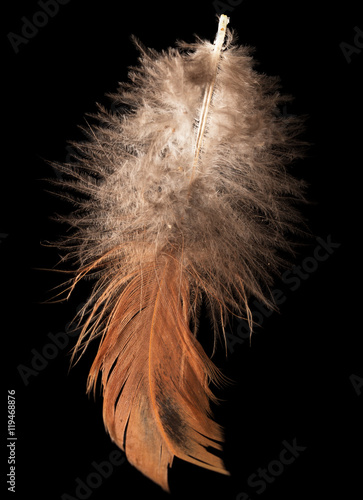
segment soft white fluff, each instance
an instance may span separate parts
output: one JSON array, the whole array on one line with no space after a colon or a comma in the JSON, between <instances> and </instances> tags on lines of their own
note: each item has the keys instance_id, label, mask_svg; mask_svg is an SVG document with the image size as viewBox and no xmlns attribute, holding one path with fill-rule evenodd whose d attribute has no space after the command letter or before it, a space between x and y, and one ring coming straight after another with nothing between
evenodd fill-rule
<instances>
[{"instance_id":1,"label":"soft white fluff","mask_svg":"<svg viewBox=\"0 0 363 500\"><path fill-rule=\"evenodd\" d=\"M124 276L165 252L173 252L189 277L193 297L205 297L215 321L224 323L226 308L243 313L247 297L252 294L268 302L268 287L271 276L280 263L281 251L289 249L288 234L299 220L294 204L301 195L301 184L287 173L285 165L299 155L296 137L300 127L296 120L281 115L279 108L287 99L279 94L277 80L254 71L249 48L235 46L231 32L222 52L206 129L196 171L192 178L194 147L204 89L213 76L210 63L213 44L198 39L194 44L179 43L177 48L160 53L144 48L136 41L141 52L140 65L131 69L129 82L120 86L118 92L111 96L120 112L112 113L100 106L97 116L98 124L86 129L87 141L77 145L78 157L72 164L59 167L70 176L61 184L63 189L80 191L83 199L76 198L80 208L67 219L75 229L69 248L69 255L77 255L80 269L101 258L100 287L105 277L115 281L115 291L120 274Z\"/></svg>"}]
</instances>

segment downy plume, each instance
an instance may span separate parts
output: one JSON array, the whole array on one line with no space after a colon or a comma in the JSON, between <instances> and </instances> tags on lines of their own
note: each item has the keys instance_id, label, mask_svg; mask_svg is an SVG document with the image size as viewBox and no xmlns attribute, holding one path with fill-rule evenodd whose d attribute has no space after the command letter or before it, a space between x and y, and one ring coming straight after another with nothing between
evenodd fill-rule
<instances>
[{"instance_id":1,"label":"downy plume","mask_svg":"<svg viewBox=\"0 0 363 500\"><path fill-rule=\"evenodd\" d=\"M131 69L128 83L123 83L111 98L122 112L110 112L99 105L96 124L85 127L86 141L75 145L77 152L71 162L58 166L64 175L57 192L76 203L76 211L63 219L73 227L72 235L63 244L67 258L76 258L77 271L70 290L86 275L97 280L83 312L83 328L75 350L81 354L93 338L100 337L99 349L89 374L88 391L95 387L100 376L103 389L103 417L107 431L133 465L168 491L168 471L174 456L220 473L228 473L220 457L212 450L221 450L223 431L211 416L210 401L214 399L210 386L223 381L223 377L197 340L198 316L202 302L208 310L211 320L211 334L222 338L228 317L232 314L245 318L253 325L247 301L251 295L273 308L269 287L290 245L288 237L300 220L294 205L301 196L301 183L286 172L286 165L299 155L298 140L299 124L294 118L283 116L278 109L287 100L279 93L277 79L255 72L250 49L235 45L235 35L227 29L228 17L221 15L215 44L197 38L195 43L178 42L178 46L159 53L135 42L141 53L139 66Z\"/></svg>"}]
</instances>

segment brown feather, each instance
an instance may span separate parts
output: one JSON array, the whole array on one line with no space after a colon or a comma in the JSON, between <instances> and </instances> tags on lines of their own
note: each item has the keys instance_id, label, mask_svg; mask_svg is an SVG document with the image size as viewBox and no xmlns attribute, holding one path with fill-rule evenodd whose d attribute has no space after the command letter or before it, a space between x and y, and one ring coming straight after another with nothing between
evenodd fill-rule
<instances>
[{"instance_id":1,"label":"brown feather","mask_svg":"<svg viewBox=\"0 0 363 500\"><path fill-rule=\"evenodd\" d=\"M227 473L221 460L205 448L221 449L222 433L218 425L210 419L209 400L213 397L209 387L210 381L218 382L220 378L218 371L206 354L190 330L190 288L186 273L175 256L164 254L158 260L142 267L142 271L138 270L122 293L111 314L111 319L90 372L89 389L96 383L98 374L102 371L102 382L104 389L104 422L113 440L125 451L129 461L165 489L168 489L167 476L167 466L171 466L174 456L219 472Z\"/></svg>"},{"instance_id":2,"label":"brown feather","mask_svg":"<svg viewBox=\"0 0 363 500\"><path fill-rule=\"evenodd\" d=\"M211 451L221 449L222 431L211 416L209 403L213 398L209 383L219 383L223 378L197 341L198 313L202 300L208 308L214 333L223 332L230 312L252 321L247 299L252 295L271 307L269 287L274 273L282 262L281 255L291 248L287 236L300 220L294 203L301 198L301 184L287 173L285 164L300 155L296 137L301 128L299 122L278 112L277 106L287 101L279 92L276 79L255 72L249 49L233 45L233 35L228 31L226 44L201 41L160 53L141 47L140 66L130 73L131 83L122 85L113 97L116 103L129 108L122 115L109 113L102 106L97 116L99 124L86 130L89 140L78 145L75 161L59 167L66 176L58 187L77 192L73 199L79 210L65 218L76 231L64 245L69 257L77 257L77 274L71 289L87 274L98 279L82 313L83 329L74 352L83 352L93 338L101 336L100 347L89 374L88 389L94 388L100 374L104 396L104 422L113 440L124 450L129 461L167 490L167 472L175 456L221 473L226 473L222 460Z\"/></svg>"}]
</instances>

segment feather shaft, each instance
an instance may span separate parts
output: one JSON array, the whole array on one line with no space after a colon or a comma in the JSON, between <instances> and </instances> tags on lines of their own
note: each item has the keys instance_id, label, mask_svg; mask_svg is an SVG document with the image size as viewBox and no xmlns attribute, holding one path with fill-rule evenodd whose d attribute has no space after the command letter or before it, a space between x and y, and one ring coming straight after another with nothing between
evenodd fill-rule
<instances>
[{"instance_id":1,"label":"feather shaft","mask_svg":"<svg viewBox=\"0 0 363 500\"><path fill-rule=\"evenodd\" d=\"M217 34L214 44L213 55L213 59L211 63L213 79L208 83L204 93L203 101L200 115L195 148L192 172L190 183L194 178L195 172L198 163L200 150L202 145L203 138L207 121L208 114L217 74L219 60L224 40L229 19L225 14L220 16Z\"/></svg>"}]
</instances>

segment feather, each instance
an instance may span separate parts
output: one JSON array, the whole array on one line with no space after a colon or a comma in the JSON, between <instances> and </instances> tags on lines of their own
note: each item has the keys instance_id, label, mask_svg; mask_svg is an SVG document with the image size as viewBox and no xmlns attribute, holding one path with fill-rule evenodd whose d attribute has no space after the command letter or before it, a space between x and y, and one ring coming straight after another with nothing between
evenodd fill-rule
<instances>
[{"instance_id":1,"label":"feather","mask_svg":"<svg viewBox=\"0 0 363 500\"><path fill-rule=\"evenodd\" d=\"M273 307L269 291L272 277L281 264L284 252L290 248L288 235L300 221L295 202L302 197L302 184L286 172L285 165L299 155L298 141L299 125L294 119L280 115L277 108L287 99L279 94L277 80L255 72L250 49L235 45L235 35L227 29L228 18L222 14L215 43L199 40L190 44L179 42L176 48L158 53L135 42L141 53L139 66L131 69L128 83L123 83L111 97L120 112L110 112L100 105L96 116L98 124L86 127L87 140L76 145L77 153L72 162L58 166L64 174L60 194L76 203L77 211L63 218L73 229L71 237L63 242L67 258L76 258L77 270L70 291L85 275L95 278L95 285L82 313L83 328L74 352L82 353L93 338L100 337L99 348L89 374L88 391L95 389L100 376L103 389L103 417L107 431L133 465L168 491L168 472L174 456L220 473L228 473L218 452L222 446L224 433L211 414L210 402L215 400L210 385L223 383L224 377L204 351L197 338L199 312L202 302L208 307L215 339L222 332L231 313L252 321L247 299L252 295Z\"/></svg>"}]
</instances>

